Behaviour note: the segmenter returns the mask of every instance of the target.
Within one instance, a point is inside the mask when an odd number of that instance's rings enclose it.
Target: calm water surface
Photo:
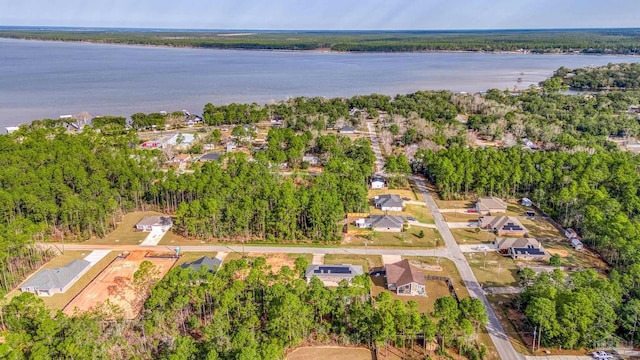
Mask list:
[[[38,119],[86,111],[93,115],[130,115],[138,111],[151,112],[187,109],[193,113],[200,113],[205,103],[223,104],[234,102],[268,103],[294,96],[352,96],[358,94],[380,93],[392,95],[420,90],[482,91],[492,88],[525,88],[544,79],[560,66],[575,67],[606,64],[610,62],[639,62],[640,58],[623,56],[488,54],[466,53],[402,53],[398,54],[376,53],[352,54],[190,49],[68,43],[0,39],[0,128]]]

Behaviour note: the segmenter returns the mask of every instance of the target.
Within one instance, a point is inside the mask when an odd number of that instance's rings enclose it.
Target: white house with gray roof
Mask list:
[[[136,229],[143,231],[150,231],[157,230],[166,231],[170,229],[173,223],[171,217],[165,216],[144,216],[136,225]]]
[[[80,277],[86,273],[91,266],[91,262],[83,259],[77,259],[64,266],[52,269],[45,269],[41,270],[26,281],[20,287],[21,292],[31,292],[40,296],[50,296],[57,293],[65,293]]]
[[[374,203],[375,207],[384,211],[403,211],[403,201],[399,195],[391,194],[385,194],[383,195],[379,195],[374,198]]]
[[[363,218],[356,220],[355,225],[360,228],[368,228],[372,230],[383,232],[401,232],[405,221],[405,218],[401,216],[385,215],[372,215],[367,218]]]

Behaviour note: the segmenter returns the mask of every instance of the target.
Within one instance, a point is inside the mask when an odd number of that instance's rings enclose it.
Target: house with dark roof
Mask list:
[[[530,260],[543,261],[548,259],[548,255],[539,240],[532,238],[497,238],[494,242],[494,244],[500,253],[511,256],[515,260]]]
[[[198,161],[203,162],[219,161],[221,157],[221,154],[219,153],[208,153],[201,156]]]
[[[518,237],[525,237],[527,233],[527,229],[522,224],[516,217],[506,216],[485,216],[478,219],[478,224],[480,228],[489,230],[495,233],[499,236]]]
[[[167,216],[157,216],[146,216],[141,219],[136,225],[136,230],[147,231],[151,231],[155,229],[159,230],[166,231],[171,228],[172,224],[172,218]]]
[[[221,259],[216,258],[212,258],[207,256],[204,256],[194,261],[189,263],[185,263],[181,265],[181,269],[191,269],[197,272],[200,272],[202,268],[206,268],[209,271],[214,271],[220,267],[222,263]]]
[[[405,218],[401,216],[387,215],[371,215],[367,218],[363,218],[356,220],[355,225],[360,228],[368,228],[372,230],[383,232],[401,232],[405,222]]]
[[[91,266],[91,262],[83,259],[76,259],[64,266],[52,269],[43,269],[31,277],[20,286],[21,292],[31,292],[40,296],[50,296],[57,293],[64,293],[83,275],[88,271]]]
[[[380,209],[384,211],[403,211],[403,201],[399,195],[393,194],[386,194],[380,195],[375,197],[373,202],[376,208]]]
[[[306,270],[305,275],[306,281],[309,283],[313,277],[316,277],[322,281],[326,286],[337,286],[343,279],[350,283],[354,277],[361,275],[364,273],[362,266],[349,264],[323,265],[316,265],[309,265]]]
[[[426,279],[424,274],[411,266],[407,259],[394,263],[385,265],[387,289],[394,291],[399,295],[414,296],[426,296]]]
[[[491,197],[487,197],[479,198],[476,203],[475,207],[477,212],[482,215],[489,215],[499,213],[505,213],[507,209],[507,204],[501,199],[493,196]]]
[[[338,130],[340,134],[354,134],[357,130],[357,129],[353,127],[352,127],[347,126],[343,127]]]

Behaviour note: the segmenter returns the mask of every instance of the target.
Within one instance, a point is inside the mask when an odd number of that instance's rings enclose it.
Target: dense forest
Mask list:
[[[562,67],[554,72],[554,76],[545,82],[553,82],[560,83],[572,89],[581,90],[627,89],[628,90],[640,90],[640,63],[611,63],[604,66],[598,67],[590,67],[574,69],[570,69]]]
[[[0,37],[8,38],[129,44],[159,46],[212,48],[221,49],[313,50],[318,49],[329,49],[335,51],[374,52],[460,51],[492,52],[509,51],[525,51],[535,53],[574,53],[599,54],[637,54],[640,50],[637,40],[640,30],[636,29],[592,29],[570,30],[497,30],[475,31],[395,31],[379,32],[375,31],[323,32],[304,31],[292,32],[247,32],[237,36],[238,32],[194,31],[185,32],[173,31],[96,30],[66,31],[58,29],[44,30],[16,30],[0,30]]]
[[[348,138],[331,135],[317,137],[314,149],[325,161],[325,167],[321,175],[302,178],[285,178],[270,169],[272,165],[285,161],[299,161],[305,148],[303,141],[289,130],[290,141],[287,150],[271,148],[251,162],[241,155],[230,158],[224,167],[217,163],[207,163],[192,174],[176,175],[169,173],[166,178],[151,187],[149,193],[149,203],[168,209],[171,213],[175,208],[177,230],[185,235],[206,238],[266,239],[271,242],[310,239],[315,241],[330,242],[339,239],[337,222],[344,217],[344,212],[360,212],[367,208],[367,180],[371,174],[375,158],[369,140],[362,138],[351,142]],[[286,130],[272,130],[269,134],[269,143],[273,144],[275,134],[286,133]],[[288,144],[278,136],[277,144]],[[294,149],[293,138],[297,144]]]
[[[638,253],[640,246],[640,157],[624,152],[613,151],[579,152],[534,152],[515,148],[496,150],[453,147],[439,151],[421,150],[414,161],[414,170],[425,175],[435,183],[444,198],[468,198],[472,196],[491,195],[510,198],[527,196],[565,226],[577,229],[583,237],[584,242],[595,249],[613,269],[607,281],[599,278],[597,274],[579,273],[570,282],[541,275],[523,295],[522,301],[530,320],[543,328],[542,344],[573,348],[594,346],[595,339],[604,339],[616,334],[628,339],[632,338],[640,311],[637,305],[640,295],[637,285],[640,278],[640,257]],[[580,322],[569,327],[567,322],[576,321],[579,314]]]
[[[445,349],[450,348],[472,360],[482,358],[487,350],[478,340],[478,332],[488,319],[484,306],[477,298],[464,298],[459,302],[451,297],[437,298],[433,314],[419,313],[416,302],[395,300],[386,291],[374,298],[370,298],[370,282],[367,276],[356,277],[350,285],[343,281],[336,289],[328,289],[316,277],[308,284],[301,277],[307,264],[306,258],[297,258],[295,270],[285,267],[275,274],[270,270],[264,258],[256,258],[249,264],[245,259],[229,261],[216,273],[174,268],[158,283],[152,287],[141,316],[135,320],[125,321],[120,319],[118,306],[106,303],[95,312],[69,317],[60,312],[53,314],[31,293],[23,293],[1,308],[0,327],[5,338],[0,347],[0,357],[14,359],[235,359],[243,360],[283,359],[285,350],[305,342],[311,344],[359,345],[371,348],[375,345],[384,352],[386,347],[394,346],[400,349],[421,344],[424,348],[438,339],[438,352],[446,353]],[[424,349],[425,355],[434,352]]]

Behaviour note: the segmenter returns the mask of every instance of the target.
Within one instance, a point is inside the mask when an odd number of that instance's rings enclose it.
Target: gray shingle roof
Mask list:
[[[204,267],[208,268],[210,270],[214,270],[220,267],[222,262],[220,259],[204,256],[190,263],[186,263],[182,264],[181,268],[185,269],[190,268],[196,271],[200,271],[201,268]]]
[[[135,225],[142,226],[164,225],[170,225],[172,224],[172,220],[170,217],[164,216],[145,216]]]
[[[368,218],[364,220],[366,224],[374,229],[377,228],[402,228],[405,219],[401,216],[385,215],[372,215]]]
[[[400,197],[399,195],[391,194],[386,194],[382,195],[378,195],[377,199],[374,199],[374,203],[377,208],[388,207],[398,207],[402,208],[403,206],[403,201]]]
[[[217,161],[220,159],[221,155],[220,153],[209,153],[202,155],[199,159],[199,161]]]
[[[62,289],[72,282],[76,276],[85,270],[91,264],[89,261],[82,259],[77,259],[64,266],[52,269],[44,269],[40,271],[33,276],[22,285],[20,289],[29,288],[34,288],[38,290],[45,291],[55,289]]]

